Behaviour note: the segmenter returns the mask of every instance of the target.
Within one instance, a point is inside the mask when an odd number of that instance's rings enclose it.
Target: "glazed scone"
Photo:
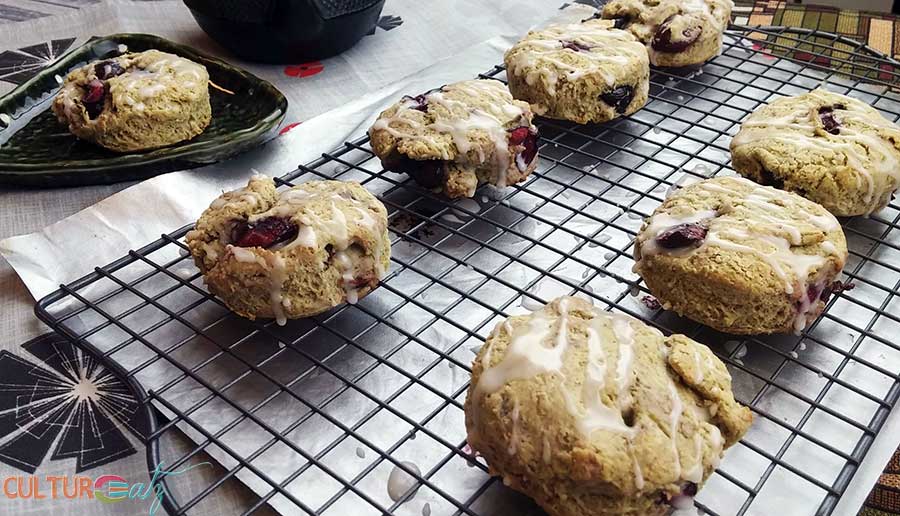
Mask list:
[[[759,183],[794,192],[820,204],[837,216],[867,215],[885,207],[900,184],[900,128],[887,120],[875,109],[858,100],[820,89],[799,96],[782,98],[758,109],[745,119],[731,143],[732,166],[739,173]]]
[[[610,0],[603,8],[601,14],[604,19],[614,20],[616,26],[631,31],[647,48],[651,65],[663,67],[680,67],[700,64],[719,54],[721,50],[723,34],[729,22],[734,5],[732,0]]]
[[[89,63],[69,73],[51,107],[58,118],[77,137],[117,152],[130,152],[157,148],[188,140],[200,134],[210,124],[211,112],[208,87],[209,77],[205,66],[175,55],[154,50],[127,54],[115,58]]]
[[[426,94],[413,97],[408,96],[381,113],[369,131],[372,149],[387,170],[406,173],[424,187],[440,191],[450,198],[472,197],[478,185],[487,183],[502,187],[523,181],[537,166],[538,130],[532,123],[533,114],[527,103],[514,100],[504,84],[495,80],[472,80],[451,84]]]
[[[288,319],[307,317],[326,311],[344,302],[354,303],[375,288],[389,266],[390,246],[387,230],[387,213],[383,204],[358,183],[339,181],[311,181],[277,192],[272,178],[258,175],[253,177],[245,188],[225,193],[214,201],[186,236],[187,245],[210,291],[221,298],[231,310],[246,318],[274,318],[281,325]]]
[[[739,440],[751,425],[752,413],[734,400],[729,373],[722,362],[706,347],[682,335],[666,336],[632,317],[601,311],[582,298],[560,297],[533,314],[512,317],[496,326],[473,362],[472,377],[464,408],[469,445],[486,458],[491,474],[502,477],[503,483],[534,498],[552,516],[652,516],[665,514],[671,506],[690,505],[684,496],[692,496],[717,466],[725,449]]]
[[[510,90],[515,98],[529,102],[536,113],[542,116],[573,121],[583,124],[604,122],[636,111],[646,104],[649,88],[649,63],[646,49],[630,33],[612,27],[612,22],[592,19],[579,24],[553,25],[544,29],[532,31],[505,53],[505,62]]]
[[[837,219],[822,207],[795,194],[760,185],[740,177],[719,177],[695,183],[674,193],[646,220],[634,243],[635,270],[665,308],[723,332],[741,334],[799,333],[821,313],[829,296],[841,283],[837,281],[848,255],[845,237]]]

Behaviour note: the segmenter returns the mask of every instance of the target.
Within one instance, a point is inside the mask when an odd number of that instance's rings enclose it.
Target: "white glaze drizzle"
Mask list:
[[[797,221],[788,216],[791,212],[777,202],[782,193],[768,187],[763,187],[745,178],[730,177],[703,181],[689,187],[711,192],[724,193],[732,197],[729,212],[740,209],[752,210],[755,217],[763,219],[763,223],[743,228],[727,224],[731,219],[726,212],[716,218],[716,213],[709,210],[688,212],[681,216],[659,213],[650,218],[647,229],[641,233],[635,248],[636,262],[633,270],[639,271],[643,257],[662,252],[674,255],[687,255],[710,246],[736,251],[755,254],[768,263],[778,278],[783,280],[786,294],[794,294],[796,283],[805,288],[811,271],[824,265],[827,259],[817,254],[808,255],[794,252],[794,246],[801,244],[801,232]],[[699,247],[689,247],[669,251],[657,245],[656,238],[669,229],[682,223],[703,221],[708,220],[706,238]],[[838,220],[828,213],[817,214],[796,206],[803,216],[802,220],[822,231],[826,236],[821,249],[843,262],[844,257],[837,255],[837,247],[827,239],[828,233],[839,228]],[[742,243],[749,241],[766,244],[766,250]],[[739,187],[751,187],[749,193],[743,194]]]
[[[612,327],[618,346],[618,356],[616,370],[616,381],[617,393],[620,409],[624,411],[630,410],[633,400],[630,392],[630,388],[633,382],[633,376],[632,369],[634,358],[634,330],[631,324],[630,319],[625,316],[612,316]]]
[[[623,435],[633,460],[632,465],[635,485],[639,491],[646,485],[642,469],[632,443],[640,428],[627,426],[623,419],[625,392],[634,376],[630,365],[633,358],[634,329],[630,318],[594,309],[585,329],[587,354],[580,402],[563,388],[561,393],[580,433],[589,438],[595,430],[604,430]],[[514,325],[508,320],[497,326],[493,338],[505,332],[509,341],[501,360],[492,365],[493,346],[486,347],[480,360],[483,370],[472,391],[476,400],[498,391],[510,382],[548,373],[564,378],[563,368],[565,353],[574,347],[570,340],[571,325],[568,298],[562,298],[542,309],[534,312],[526,323]],[[675,467],[675,478],[700,483],[703,475],[703,441],[709,440],[717,461],[721,454],[723,443],[718,428],[708,423],[710,416],[708,411],[690,405],[691,413],[698,423],[713,429],[706,440],[700,433],[695,435],[696,463],[683,472],[677,445],[677,439],[685,407],[671,376],[668,387],[671,406],[668,416],[668,428]],[[518,449],[521,413],[518,400],[514,399],[510,415],[511,427],[507,452],[514,455]],[[605,404],[603,395],[610,366],[607,359],[615,355],[614,374],[620,407],[611,407]],[[550,460],[552,449],[547,436],[542,436],[542,457],[545,462]],[[604,346],[603,335],[613,335],[616,341]],[[551,311],[554,304],[559,315],[554,318]],[[661,350],[662,359],[668,358],[665,351]]]
[[[201,95],[205,93],[201,90],[196,90],[188,85],[196,86],[197,82],[208,80],[208,74],[204,66],[176,55],[153,50],[126,55],[116,59],[125,70],[123,74],[106,79],[114,103],[120,102],[125,105],[132,106],[138,111],[146,108],[144,102],[157,97],[167,90],[177,90],[180,95]],[[169,103],[168,108],[177,109],[177,105]]]
[[[519,422],[520,410],[518,400],[513,397],[513,408],[510,416],[512,423],[512,428],[509,440],[509,443],[507,451],[509,455],[515,455],[518,446],[519,436]]]
[[[598,75],[610,87],[615,86],[616,77],[612,71],[628,64],[629,60],[647,61],[646,50],[630,33],[619,29],[607,28],[608,22],[588,22],[579,24],[553,25],[530,33],[506,53],[505,61],[508,67],[508,73],[523,77],[527,84],[534,86],[540,80],[549,95],[555,96],[558,82],[562,80],[570,82],[587,75]],[[588,47],[577,51],[564,47],[565,42],[573,42]]]
[[[693,353],[695,372],[695,378],[692,380],[696,383],[699,384],[703,381],[704,375],[700,357],[700,352],[694,349]]]
[[[574,418],[578,429],[582,434],[589,437],[597,430],[605,430],[628,435],[633,435],[635,431],[625,424],[622,413],[631,404],[630,395],[627,401],[622,399],[626,394],[623,390],[626,384],[630,384],[630,365],[632,358],[631,344],[619,342],[618,347],[615,380],[619,394],[618,406],[612,407],[606,404],[603,396],[606,384],[607,365],[606,361],[607,355],[600,336],[609,322],[609,318],[592,318],[587,329],[587,342],[588,356],[581,396],[582,409],[576,400],[564,390],[567,408]]]
[[[628,444],[631,452],[633,465],[633,474],[636,488],[640,491],[644,489],[645,481],[640,463],[634,448],[633,444],[629,439]]]
[[[547,346],[544,341],[551,333],[552,322],[544,310],[535,312],[528,324],[514,329],[507,321],[502,327],[510,336],[510,343],[501,361],[493,366],[489,366],[492,354],[490,346],[482,358],[483,372],[475,388],[475,395],[480,397],[497,391],[510,381],[529,378],[544,373],[562,373],[562,359],[565,349]]]
[[[269,268],[269,277],[271,282],[270,291],[270,305],[278,325],[282,326],[286,324],[287,318],[286,319],[283,291],[283,287],[288,275],[285,261],[279,253],[274,253],[267,256]]]
[[[552,450],[551,445],[547,436],[545,434],[542,441],[542,459],[545,464],[549,464],[551,460],[552,456]]]
[[[380,280],[384,274],[380,241],[384,235],[384,229],[369,211],[369,203],[355,199],[349,192],[342,191],[340,195],[331,196],[330,217],[321,217],[310,211],[305,211],[304,206],[324,195],[304,184],[280,192],[275,203],[270,209],[250,216],[247,220],[252,223],[274,216],[291,218],[298,226],[297,236],[288,242],[275,245],[267,249],[267,255],[256,254],[253,250],[229,245],[225,248],[240,262],[255,262],[267,270],[270,282],[269,296],[271,309],[279,325],[285,324],[287,317],[284,309],[290,309],[290,300],[285,298],[282,291],[288,276],[283,254],[297,247],[318,249],[321,243],[320,235],[326,235],[333,242],[334,250],[333,260],[340,274],[340,280],[348,303],[355,304],[360,297],[355,282],[357,267],[356,261],[347,250],[355,242],[351,240],[346,215],[336,202],[351,209],[355,220],[361,228],[367,229],[376,242],[372,260],[375,273]],[[252,177],[247,187],[224,193],[209,206],[213,209],[221,209],[237,205],[241,201],[255,207],[261,203],[261,197],[250,187],[255,181],[268,182],[272,180],[258,173]],[[211,260],[216,259],[207,251]],[[224,237],[228,231],[221,231]]]
[[[524,119],[524,108],[515,104],[505,84],[494,80],[474,80],[451,84],[425,95],[426,102],[439,105],[452,113],[449,117],[440,117],[427,124],[422,121],[424,114],[414,109],[416,103],[407,99],[400,102],[393,116],[378,118],[370,130],[383,130],[397,138],[420,140],[427,142],[442,152],[440,159],[445,160],[454,159],[458,162],[477,166],[492,163],[495,173],[493,184],[499,187],[505,187],[507,172],[514,160],[510,158],[508,125]],[[492,144],[492,151],[489,156],[482,147],[478,147],[474,157],[468,153],[472,150],[473,132],[487,135]],[[451,98],[447,95],[459,95],[474,100],[485,98],[488,103],[472,108],[468,103]],[[441,140],[441,135],[448,135],[459,153],[452,157],[447,147]],[[535,132],[534,126],[528,126]]]
[[[690,468],[684,471],[683,475],[683,479],[698,484],[702,483],[703,473],[702,461],[703,457],[703,439],[699,432],[695,432],[693,435],[694,447],[694,459]]]
[[[864,134],[845,124],[840,126],[838,134],[815,130],[819,125],[816,119],[819,115],[816,107],[823,103],[830,105],[834,99],[825,90],[817,89],[802,96],[773,102],[770,106],[789,101],[798,102],[797,107],[788,114],[769,120],[762,111],[753,114],[741,125],[741,129],[731,142],[732,151],[755,142],[764,140],[782,143],[790,148],[805,149],[825,154],[833,160],[845,155],[845,163],[856,175],[857,185],[866,187],[865,201],[868,206],[867,216],[882,203],[884,193],[876,191],[873,169],[892,178],[895,186],[900,184],[900,162],[897,158],[897,151],[891,141],[886,138]],[[851,120],[861,125],[893,133],[900,139],[900,129],[883,118],[876,110],[853,98],[842,96],[836,103],[842,103],[846,109],[832,111],[832,115],[838,122]],[[871,164],[871,169],[864,164],[867,157]]]
[[[679,394],[673,380],[669,377],[669,391],[672,407],[669,416],[670,434],[673,456],[675,475],[676,478],[682,478],[682,473],[681,462],[677,445],[678,431],[683,410],[683,405]]]

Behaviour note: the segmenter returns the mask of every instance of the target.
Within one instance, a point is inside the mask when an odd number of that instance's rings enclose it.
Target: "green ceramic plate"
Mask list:
[[[287,100],[273,85],[245,71],[186,47],[155,36],[143,34],[118,34],[93,40],[67,54],[42,72],[0,99],[0,184],[46,187],[108,183],[144,178],[170,171],[194,167],[222,160],[261,144],[271,137],[287,110]],[[205,65],[212,81],[236,94],[228,94],[210,87],[212,121],[203,133],[189,141],[156,150],[124,154],[115,153],[76,138],[55,117],[50,108],[53,98],[60,87],[57,77],[65,77],[70,70],[90,61],[117,56],[125,48],[133,52],[155,49],[176,54]]]

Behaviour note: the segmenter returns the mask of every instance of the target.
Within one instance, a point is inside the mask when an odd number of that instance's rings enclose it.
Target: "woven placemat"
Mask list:
[[[860,513],[861,516],[879,516],[900,514],[900,451],[897,452],[888,464],[880,478],[878,483],[867,500],[865,508]]]
[[[839,34],[865,43],[872,48],[893,58],[900,58],[900,27],[897,16],[887,13],[857,11],[825,6],[789,3],[782,1],[769,0],[757,2],[751,6],[747,3],[740,3],[735,10],[735,22],[739,24],[801,27]]]

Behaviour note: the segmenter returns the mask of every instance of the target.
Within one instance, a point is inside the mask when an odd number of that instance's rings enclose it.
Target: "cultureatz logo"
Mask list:
[[[208,461],[178,470],[172,471],[166,470],[161,463],[153,471],[149,482],[139,482],[131,483],[119,475],[103,475],[95,478],[79,475],[69,476],[39,475],[9,476],[2,478],[2,495],[8,499],[29,499],[36,500],[53,499],[90,499],[109,504],[130,500],[140,500],[149,501],[149,515],[154,516],[162,504],[164,492],[160,482],[162,478],[180,476],[198,467],[211,465]]]

